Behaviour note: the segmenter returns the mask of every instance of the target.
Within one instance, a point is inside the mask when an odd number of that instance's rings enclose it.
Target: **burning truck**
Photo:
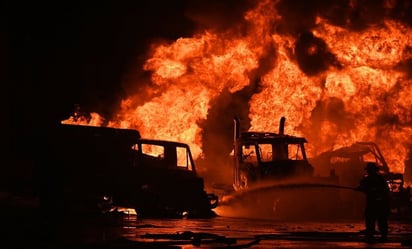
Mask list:
[[[63,210],[67,213],[77,213],[102,212],[103,207],[126,207],[135,209],[136,213],[141,216],[178,217],[214,217],[213,210],[217,205],[217,196],[205,192],[203,179],[197,173],[189,145],[179,142],[147,139],[141,138],[138,130],[67,124],[60,124],[48,131],[46,150],[41,161],[40,174],[42,179],[41,198],[43,204],[50,209]]]
[[[317,173],[321,175],[333,170],[339,176],[340,184],[344,185],[353,186],[359,183],[359,179],[365,174],[364,166],[369,162],[375,162],[378,166],[380,173],[386,178],[390,191],[391,203],[390,201],[391,213],[394,216],[402,216],[412,214],[412,203],[410,187],[406,186],[403,174],[392,172],[385,159],[385,158],[377,144],[373,142],[356,142],[351,145],[322,153],[310,160],[312,164],[316,165]],[[347,206],[347,210],[350,210],[358,206],[358,200],[347,194],[343,200],[342,204]]]
[[[405,188],[403,175],[391,172],[381,152],[375,143],[358,142],[351,146],[328,152],[323,153],[315,158],[308,158],[305,151],[306,138],[285,134],[284,130],[285,118],[280,119],[279,132],[240,132],[240,120],[235,116],[234,121],[233,166],[233,191],[222,199],[222,206],[227,202],[232,205],[242,199],[242,205],[248,205],[252,204],[251,208],[267,217],[276,218],[348,218],[359,217],[363,215],[364,196],[357,191],[353,191],[365,173],[364,168],[367,162],[373,161],[377,163],[386,178],[391,191],[391,206],[393,214],[404,214],[412,208],[410,190]]]
[[[337,217],[331,214],[339,208],[338,198],[339,180],[332,170],[328,176],[315,176],[313,167],[307,157],[305,147],[307,140],[303,137],[284,134],[285,117],[280,118],[279,132],[257,132],[253,131],[241,132],[239,119],[235,116],[234,121],[233,166],[233,180],[232,191],[227,191],[222,198],[222,206],[229,205],[235,207],[240,202],[242,207],[250,208],[251,214],[259,214],[260,218],[300,219],[321,217],[326,218]],[[310,213],[304,211],[310,210]]]
[[[240,121],[236,116],[234,119],[234,158],[233,181],[233,186],[235,190],[245,189],[254,184],[267,180],[281,180],[289,178],[303,177],[305,178],[313,176],[314,169],[307,159],[305,148],[305,144],[308,141],[303,137],[288,135],[284,133],[284,129],[285,117],[280,118],[279,133],[269,132],[240,132]],[[335,178],[329,178],[326,180],[335,180]]]

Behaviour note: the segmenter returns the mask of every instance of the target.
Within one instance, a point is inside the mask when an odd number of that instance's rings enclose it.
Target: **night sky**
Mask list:
[[[207,12],[214,8],[213,15],[225,15],[226,10],[236,2],[240,5],[241,1],[225,1],[226,6],[219,4],[219,1],[200,1],[178,0],[171,1],[149,0],[137,1],[5,1],[7,32],[6,36],[7,72],[10,88],[3,105],[8,112],[6,116],[8,121],[6,128],[10,128],[15,132],[20,133],[21,129],[30,131],[42,125],[58,122],[69,117],[72,113],[75,104],[79,104],[85,111],[94,111],[108,118],[125,94],[125,90],[133,77],[138,77],[139,70],[152,41],[158,39],[175,40],[180,37],[190,36],[201,26],[202,16],[195,13]],[[235,12],[235,8],[231,8],[231,13]],[[240,18],[241,12],[237,12]]]
[[[27,123],[38,125],[67,118],[72,112],[74,104],[79,104],[85,108],[104,114],[123,97],[122,84],[125,73],[138,63],[139,56],[143,55],[151,39],[159,37],[174,39],[185,34],[184,30],[190,30],[192,25],[183,12],[183,1],[174,1],[174,4],[166,4],[159,1],[132,1],[128,2],[108,1],[68,1],[64,3],[60,1],[32,1],[22,2],[9,1],[7,6],[10,10],[8,14],[9,33],[8,33],[10,66],[9,75],[13,83],[9,100],[13,115],[14,125],[23,125]]]
[[[4,65],[7,84],[2,84],[6,89],[2,99],[3,112],[2,127],[6,138],[2,141],[7,149],[4,163],[22,154],[14,153],[24,147],[27,135],[69,117],[72,113],[75,104],[79,104],[85,111],[94,111],[108,118],[124,96],[134,77],[140,77],[140,68],[152,41],[158,39],[175,40],[180,37],[192,36],[198,29],[206,28],[225,29],[242,20],[243,11],[254,1],[234,0],[181,0],[165,1],[161,0],[109,1],[20,1],[6,0],[2,2],[6,28],[5,36],[1,52]],[[284,17],[283,24],[279,26],[279,32],[290,32],[297,35],[314,25],[316,14],[323,10],[325,18],[338,25],[349,18],[353,29],[362,29],[365,25],[381,20],[383,15],[382,0],[363,0],[360,8],[353,10],[348,8],[348,1],[314,1],[298,0],[296,1],[280,1],[279,11]],[[410,0],[399,0],[390,14],[408,25],[412,25],[412,5]]]

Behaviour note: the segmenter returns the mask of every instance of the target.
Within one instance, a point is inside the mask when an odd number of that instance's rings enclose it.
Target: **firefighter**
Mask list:
[[[382,241],[386,240],[388,232],[388,217],[390,212],[389,199],[389,194],[390,192],[389,187],[385,179],[379,172],[378,167],[375,163],[370,162],[366,165],[365,169],[367,173],[361,180],[359,186],[355,189],[364,193],[366,201],[365,212],[366,239],[369,241],[372,239],[375,232],[375,226],[377,222]]]

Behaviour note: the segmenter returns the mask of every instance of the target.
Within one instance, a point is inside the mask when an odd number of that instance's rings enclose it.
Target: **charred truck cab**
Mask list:
[[[340,184],[350,186],[357,186],[360,180],[365,174],[365,165],[370,162],[376,163],[380,174],[384,176],[388,184],[390,192],[390,209],[392,217],[403,217],[412,215],[412,194],[410,190],[406,185],[404,178],[404,174],[392,172],[385,158],[378,145],[373,142],[359,141],[347,146],[341,147],[334,150],[324,152],[309,160],[313,163],[320,174],[324,174],[332,169],[339,175]],[[359,203],[363,203],[363,196],[357,199],[347,193],[343,197],[342,206],[346,205],[346,210],[350,210],[354,208],[359,210]]]
[[[203,178],[198,176],[189,146],[183,143],[171,141],[142,139],[138,130],[65,124],[59,124],[53,129],[48,131],[47,147],[40,166],[42,201],[50,208],[60,207],[69,212],[100,211],[101,201],[110,200],[110,205],[133,208],[139,216],[181,217],[185,216],[202,217],[214,217],[213,208],[217,207],[217,197],[205,192]]]
[[[128,199],[135,201],[131,205],[135,207],[137,213],[145,216],[160,215],[181,217],[185,215],[193,217],[210,217],[214,214],[211,210],[217,206],[217,196],[205,192],[203,178],[198,176],[190,148],[187,144],[173,141],[145,139],[140,139],[133,146],[134,159],[133,157],[134,167],[132,176],[127,182],[131,182],[135,181],[138,187],[135,197],[129,198],[122,198],[126,203]],[[133,180],[133,175],[141,176]]]
[[[285,117],[280,118],[279,132],[240,132],[240,120],[235,116],[234,121],[233,171],[232,191],[222,197],[222,205],[226,202],[241,209],[240,213],[247,213],[257,218],[282,219],[295,220],[327,218],[336,217],[336,211],[339,207],[339,199],[338,190],[330,187],[338,184],[338,177],[332,173],[327,176],[314,176],[314,169],[307,157],[305,147],[307,140],[303,137],[288,135],[284,133]]]
[[[265,132],[240,132],[240,124],[239,120],[236,116],[234,119],[234,155],[233,186],[235,190],[243,189],[266,180],[276,180],[285,179],[291,177],[310,177],[313,173],[313,167],[307,160],[305,148],[306,138],[294,136],[284,134],[284,129],[285,117],[280,118],[279,133]]]

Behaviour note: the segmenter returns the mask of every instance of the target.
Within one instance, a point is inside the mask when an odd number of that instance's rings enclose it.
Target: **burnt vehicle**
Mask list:
[[[286,218],[299,219],[323,217],[332,217],[331,210],[339,207],[337,190],[336,189],[338,178],[332,170],[328,176],[315,176],[313,167],[309,161],[306,154],[305,145],[308,141],[303,137],[289,135],[284,133],[285,117],[280,118],[279,133],[265,131],[259,132],[254,131],[240,132],[240,120],[234,116],[233,168],[233,192],[228,194],[228,198],[222,198],[224,204],[229,198],[231,202],[239,196],[245,200],[243,206],[248,205],[266,218]]]
[[[329,183],[336,182],[336,177],[331,171],[329,176],[325,177],[315,177],[313,167],[308,160],[305,148],[307,141],[304,137],[289,135],[284,133],[285,117],[280,118],[279,133],[269,132],[255,132],[251,131],[245,132],[240,132],[240,122],[236,116],[234,119],[234,149],[233,187],[236,191],[267,180],[276,181],[292,178],[298,178],[306,180]]]
[[[395,216],[399,215],[412,214],[412,204],[410,188],[405,186],[404,177],[402,173],[395,173],[391,171],[378,145],[373,142],[356,142],[351,145],[322,153],[315,157],[310,159],[311,163],[316,166],[317,174],[324,174],[333,169],[339,177],[341,185],[356,186],[359,184],[359,180],[364,176],[365,172],[364,167],[369,162],[373,162],[377,164],[380,172],[386,179],[390,190],[391,202],[391,214]],[[343,204],[347,206],[347,210],[350,211],[359,206],[363,202],[361,198],[346,193]]]
[[[187,144],[173,141],[142,139],[138,130],[65,124],[60,124],[47,132],[47,146],[42,158],[40,167],[42,200],[47,204],[51,204],[51,208],[59,207],[70,213],[102,211],[102,207],[108,208],[117,206],[132,208],[141,216],[176,217],[214,217],[213,208],[217,207],[217,196],[205,192],[203,179],[197,173],[190,149]]]

